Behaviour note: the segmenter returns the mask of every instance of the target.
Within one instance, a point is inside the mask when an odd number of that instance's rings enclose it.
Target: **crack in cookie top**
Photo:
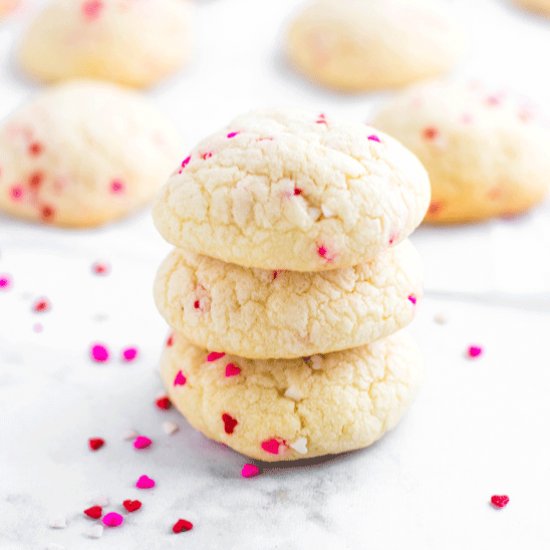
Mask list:
[[[409,236],[422,220],[429,202],[430,195],[428,175],[416,157],[392,138],[360,122],[348,122],[318,113],[296,110],[257,111],[238,117],[227,127],[202,141],[184,160],[160,193],[154,208],[155,223],[162,235],[172,244],[198,253],[243,266],[275,270],[318,271],[356,265],[374,257],[383,250]]]

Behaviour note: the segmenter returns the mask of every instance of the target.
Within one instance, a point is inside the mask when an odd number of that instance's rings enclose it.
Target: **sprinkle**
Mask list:
[[[101,518],[103,511],[102,512],[102,507],[98,505],[95,505],[85,509],[83,513],[87,516],[93,519],[97,519]]]
[[[46,550],[66,550],[66,547],[63,546],[56,543],[48,543],[46,547],[45,546]]]
[[[501,102],[502,101],[501,97],[500,97],[496,95],[491,95],[487,97],[485,101],[487,105],[492,107],[494,106],[498,106]]]
[[[158,398],[155,400],[156,407],[162,410],[167,410],[171,408],[171,402],[168,396],[162,396]]]
[[[40,298],[33,304],[32,309],[35,313],[43,313],[48,311],[51,309],[51,305],[47,299],[45,298]]]
[[[292,400],[297,401],[302,400],[303,396],[302,392],[295,386],[289,386],[286,390],[284,394],[284,396]]]
[[[289,444],[290,448],[291,448],[299,454],[305,455],[308,451],[307,446],[307,440],[305,437],[301,437]]]
[[[231,139],[238,135],[241,132],[235,131],[237,132],[231,132],[227,134],[227,138],[230,139]]]
[[[415,295],[412,294],[408,296],[408,300],[414,305],[416,305],[417,301],[417,299]]]
[[[174,525],[173,524],[172,530],[174,533],[179,534],[179,533],[189,531],[193,529],[193,523],[187,520],[183,519],[178,519]]]
[[[322,114],[319,114],[318,118],[316,121],[317,124],[323,124],[327,125],[326,116],[324,113],[320,113]]]
[[[134,439],[140,434],[134,430],[130,430],[124,434],[123,439],[129,441]]]
[[[44,205],[41,210],[41,216],[44,221],[50,220],[54,215],[55,211],[52,207],[48,205]]]
[[[124,508],[130,513],[134,512],[138,510],[142,507],[142,503],[138,500],[133,500],[127,499],[122,502]]]
[[[93,361],[102,363],[108,361],[110,355],[108,350],[106,346],[102,344],[94,344],[91,348],[90,352],[90,356]]]
[[[440,325],[446,324],[448,321],[448,319],[444,312],[439,312],[434,315],[434,322]]]
[[[250,478],[258,476],[260,474],[260,470],[258,466],[248,463],[247,463],[243,465],[241,472],[241,476],[244,478]]]
[[[200,309],[200,302],[199,300],[195,300],[194,303],[194,309]]]
[[[41,154],[43,150],[43,147],[41,143],[37,142],[34,142],[29,145],[28,150],[29,154],[33,156],[37,156]]]
[[[325,258],[327,254],[327,248],[323,245],[322,245],[318,247],[318,255],[323,258]]]
[[[274,270],[272,273],[272,279],[275,280],[276,280],[278,276],[283,270]]]
[[[103,534],[104,529],[102,525],[98,524],[90,527],[85,531],[85,535],[90,538],[97,539],[101,538]]]
[[[226,365],[225,372],[225,376],[227,377],[231,377],[239,375],[241,371],[240,367],[236,365],[233,363],[229,363]]]
[[[125,348],[122,352],[122,360],[126,362],[131,362],[135,360],[137,358],[138,354],[138,349],[134,347],[127,347],[129,348]]]
[[[201,158],[204,160],[206,160],[212,157],[213,155],[213,153],[211,152],[206,152],[201,155]]]
[[[41,333],[43,330],[43,325],[40,323],[35,323],[32,328],[35,333]]]
[[[381,142],[380,138],[376,135],[369,135],[368,138],[368,140],[373,141],[380,143],[382,143]]]
[[[28,179],[28,183],[31,188],[36,190],[41,184],[44,178],[44,174],[38,171],[31,174],[30,174]]]
[[[93,273],[97,275],[106,275],[110,272],[110,268],[109,264],[102,262],[97,261],[93,263],[91,268]]]
[[[439,132],[436,128],[432,127],[428,127],[423,130],[422,135],[424,139],[429,140],[433,140],[439,137]]]
[[[492,506],[498,509],[502,509],[502,508],[506,507],[509,502],[509,497],[506,495],[492,495],[490,501],[492,505]]]
[[[23,187],[19,185],[15,185],[11,187],[10,191],[10,195],[12,199],[16,201],[22,199],[23,195]]]
[[[94,20],[98,18],[103,7],[103,4],[101,0],[86,0],[82,5],[82,11],[85,17],[89,20]]]
[[[136,437],[133,443],[134,448],[139,450],[147,448],[152,444],[152,440],[149,438],[145,436],[140,436]]]
[[[191,156],[188,156],[183,160],[181,164],[181,168],[185,168],[189,163],[191,159]]]
[[[277,439],[273,438],[272,439],[264,440],[261,444],[261,448],[266,452],[270,454],[278,455],[279,453],[279,448],[281,444]]]
[[[62,516],[55,516],[49,519],[48,525],[50,528],[57,529],[63,529],[67,527],[66,517]]]
[[[116,512],[111,512],[107,514],[102,518],[102,522],[105,526],[110,527],[117,527],[121,525],[124,521],[124,519],[122,515]]]
[[[227,413],[223,413],[222,415],[222,419],[224,423],[224,427],[225,433],[230,435],[233,434],[235,428],[238,424],[238,421]]]
[[[207,362],[213,362],[218,360],[219,359],[224,357],[226,353],[222,352],[211,352],[207,355],[207,359],[206,357]]]
[[[123,182],[119,180],[113,180],[111,183],[111,192],[117,194],[123,192],[125,187]]]
[[[90,450],[95,451],[99,450],[101,448],[105,445],[105,440],[101,438],[89,438],[88,443]]]
[[[180,370],[179,370],[175,377],[173,382],[173,386],[181,386],[185,385],[187,380],[182,371]]]
[[[322,368],[322,356],[318,355],[313,355],[315,356],[311,356],[310,360],[311,364],[311,368],[314,370],[318,370]]]
[[[146,475],[141,475],[136,482],[135,486],[139,489],[147,489],[154,488],[156,484],[156,482],[151,478]]]
[[[179,426],[175,423],[173,422],[167,421],[162,423],[162,428],[164,432],[168,435],[172,435],[178,431],[179,430]]]
[[[4,291],[9,289],[12,283],[11,281],[11,277],[7,274],[0,274],[0,291]]]
[[[434,215],[441,211],[443,206],[441,202],[437,202],[433,201],[434,202],[431,202],[428,209],[428,213],[432,215]]]
[[[167,338],[166,343],[166,347],[172,347],[174,340],[174,335],[172,334]]]
[[[467,352],[467,356],[470,358],[476,358],[482,355],[484,349],[480,346],[474,345],[472,345],[468,347]]]

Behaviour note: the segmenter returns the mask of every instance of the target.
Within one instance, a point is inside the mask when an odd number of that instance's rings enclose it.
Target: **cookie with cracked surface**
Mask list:
[[[174,406],[183,414],[192,426],[211,439],[218,441],[247,456],[266,461],[293,460],[344,452],[369,446],[397,424],[412,400],[422,372],[422,360],[418,348],[406,333],[399,332],[370,345],[335,353],[291,360],[251,360],[219,353],[214,354],[188,343],[182,335],[173,334],[161,360],[161,376]]]
[[[543,15],[550,16],[550,0],[514,0],[516,4],[520,6]]]
[[[450,70],[463,55],[465,40],[463,33],[452,14],[440,3],[430,1],[390,0],[317,0],[309,5],[297,15],[291,24],[287,35],[286,46],[287,55],[293,65],[310,79],[328,87],[346,91],[359,91],[400,86],[439,75]]]
[[[177,249],[168,256],[159,269],[155,285],[155,298],[157,306],[169,325],[197,346],[220,350],[249,358],[292,358],[335,351],[364,345],[399,330],[412,321],[417,303],[422,294],[422,266],[418,253],[408,240],[378,255],[376,259],[350,268],[312,273],[262,270],[242,267]]]
[[[550,171],[550,127],[533,104],[508,92],[491,90],[476,82],[466,83],[433,82],[411,88],[389,101],[374,118],[373,124],[389,133],[418,155],[429,173],[432,187],[432,201],[426,217],[427,222],[440,224],[478,221],[494,217],[515,215],[526,211],[543,200],[548,188],[548,175]]]
[[[392,138],[361,123],[344,121],[321,114],[298,110],[256,111],[237,118],[225,129],[204,140],[183,160],[182,165],[163,188],[154,206],[154,220],[161,234],[173,245],[230,263],[268,270],[319,271],[353,266],[375,257],[390,245],[406,238],[420,224],[429,202],[429,182],[426,172],[416,157]]]
[[[179,139],[170,122],[139,94],[112,84],[95,81],[77,81],[59,85],[44,91],[5,120],[0,128],[0,210],[18,217],[62,226],[83,227],[99,225],[127,215],[149,202],[172,169],[178,156]]]
[[[20,64],[27,73],[41,81],[52,82],[74,78],[93,78],[109,80],[126,86],[143,87],[152,85],[175,72],[186,63],[190,53],[191,19],[189,3],[183,0],[51,0],[25,33],[19,48],[18,55]]]

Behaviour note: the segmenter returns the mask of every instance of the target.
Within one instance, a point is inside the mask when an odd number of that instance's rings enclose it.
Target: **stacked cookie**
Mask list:
[[[256,112],[235,119],[230,126],[199,143],[162,190],[153,212],[160,234],[177,247],[161,265],[154,288],[158,309],[173,328],[162,359],[162,377],[174,404],[196,429],[246,455],[264,460],[288,460],[337,453],[370,445],[396,424],[412,398],[419,376],[421,360],[413,342],[400,330],[412,320],[422,286],[422,270],[417,253],[406,239],[423,219],[430,197],[428,176],[415,156],[390,137],[359,123],[350,123],[303,111]]]

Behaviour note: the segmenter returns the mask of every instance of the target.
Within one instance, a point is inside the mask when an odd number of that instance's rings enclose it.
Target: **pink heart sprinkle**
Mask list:
[[[136,483],[136,487],[140,489],[147,489],[154,488],[156,484],[156,482],[151,478],[146,475],[141,475],[137,481]]]
[[[416,305],[417,301],[417,299],[415,295],[412,294],[408,296],[408,300],[414,305]]]
[[[24,191],[23,192],[23,187],[19,185],[15,185],[11,187],[10,191],[10,195],[12,199],[12,200],[17,201],[22,199]]]
[[[91,359],[96,362],[104,362],[108,361],[110,355],[107,347],[101,344],[94,344],[91,349],[90,352]]]
[[[228,363],[226,366],[225,372],[225,376],[227,377],[231,377],[239,375],[241,371],[240,367],[232,363]]]
[[[273,438],[272,439],[266,440],[261,443],[261,448],[268,453],[277,455],[278,453],[279,455],[279,449],[280,443],[277,439]]]
[[[227,138],[230,139],[231,139],[238,135],[241,132],[235,131],[237,132],[231,132],[227,134]]]
[[[124,184],[122,181],[118,180],[113,180],[111,183],[111,191],[114,193],[120,193],[124,191]]]
[[[185,168],[189,163],[191,159],[191,156],[188,156],[182,161],[181,166],[183,168]]]
[[[1,276],[0,274],[0,290],[7,290],[11,285],[11,280],[10,276],[6,274],[2,274]]]
[[[176,386],[181,386],[185,385],[187,380],[182,371],[180,369],[176,375],[174,379],[173,385]]]
[[[476,358],[482,355],[484,349],[480,346],[473,345],[468,347],[467,352],[467,356],[470,358]]]
[[[137,358],[138,352],[137,348],[133,347],[128,347],[130,348],[125,348],[122,352],[122,357],[124,361],[129,362],[133,361]]]
[[[243,465],[241,472],[241,476],[244,478],[251,478],[256,476],[260,474],[260,470],[258,466],[248,463],[247,463]]]
[[[223,352],[210,352],[207,356],[207,362],[213,362],[225,356],[225,353]]]
[[[140,436],[136,437],[133,443],[134,448],[140,450],[140,449],[144,449],[148,447],[152,444],[152,440],[149,438],[145,436]]]
[[[382,143],[381,142],[380,138],[376,135],[370,135],[369,137],[368,135],[368,140],[373,141],[380,143]]]
[[[118,513],[114,512],[109,512],[111,513],[107,513],[102,519],[102,522],[105,526],[110,527],[117,527],[121,525],[124,521],[124,519],[122,515]]]

